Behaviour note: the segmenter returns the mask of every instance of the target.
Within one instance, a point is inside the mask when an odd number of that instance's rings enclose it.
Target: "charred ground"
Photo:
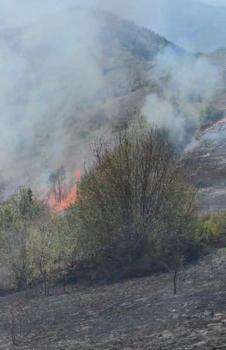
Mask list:
[[[172,289],[172,275],[166,274],[128,281],[107,286],[86,287],[67,286],[65,294],[61,287],[56,288],[52,296],[46,297],[39,295],[38,288],[32,291],[33,296],[29,298],[22,293],[0,298],[1,322],[0,320],[1,349],[11,349],[12,337],[12,306],[14,311],[15,318],[14,323],[16,344],[13,349],[138,349],[176,349],[180,350],[191,349],[201,349],[205,350],[224,349],[226,345],[226,305],[225,301],[226,293],[225,275],[226,259],[226,252],[224,247],[205,257],[196,265],[192,265],[181,272],[178,295],[173,296]]]

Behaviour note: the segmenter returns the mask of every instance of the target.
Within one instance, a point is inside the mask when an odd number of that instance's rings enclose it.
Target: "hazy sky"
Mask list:
[[[201,2],[205,2],[213,5],[222,6],[226,6],[226,0],[200,0]]]
[[[35,0],[0,0],[0,16],[2,25],[6,24],[7,25],[15,26],[19,24],[34,21],[50,13],[64,9],[72,6],[88,4],[98,4],[98,6],[115,10],[117,13],[122,11],[124,16],[132,17],[136,21],[137,19],[140,23],[142,15],[145,18],[153,8],[155,13],[157,6],[164,14],[164,10],[161,5],[162,1],[160,0],[109,0]],[[188,0],[188,2],[201,2],[219,6],[226,6],[226,0]],[[175,3],[178,3],[178,0],[166,0],[164,3],[168,7],[174,7]],[[185,0],[179,0],[181,3]]]
[[[44,17],[54,12],[59,12],[63,10],[78,5],[91,4],[113,12],[125,18],[132,20],[138,24],[147,27],[164,36],[168,39],[189,50],[196,51],[210,51],[226,45],[226,25],[226,0],[126,0],[29,0],[0,0],[0,27],[15,27],[33,22],[34,21],[39,21]]]

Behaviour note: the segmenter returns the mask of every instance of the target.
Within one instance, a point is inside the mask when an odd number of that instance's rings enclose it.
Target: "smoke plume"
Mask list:
[[[106,60],[103,54],[99,39],[101,34],[100,17],[93,15],[95,11],[74,5],[91,5],[92,8],[110,11],[132,19],[135,12],[141,14],[138,1],[114,1],[92,0],[81,1],[65,0],[23,0],[19,2],[15,0],[0,0],[1,25],[0,30],[0,104],[1,117],[0,144],[1,153],[0,160],[1,177],[7,180],[11,191],[24,184],[39,187],[41,183],[45,184],[50,172],[60,166],[65,157],[65,149],[71,145],[65,127],[73,115],[73,119],[85,124],[85,120],[79,120],[83,107],[91,108],[97,101],[101,101],[106,92],[111,90],[104,79],[103,66]],[[159,86],[162,94],[151,94],[146,100],[143,112],[151,122],[169,129],[173,138],[183,143],[187,136],[187,130],[198,123],[199,109],[214,97],[215,91],[221,88],[221,79],[218,71],[203,58],[187,57],[166,50],[157,57],[154,68],[150,72],[149,80]],[[162,26],[167,24],[164,19],[164,10],[154,0],[149,3],[147,9],[159,14],[155,19],[161,21]],[[120,64],[120,57],[117,57],[119,70],[114,75],[120,88],[128,74],[123,72],[124,66]],[[73,159],[75,169],[82,157],[79,148]],[[115,57],[106,57],[109,61]]]
[[[161,89],[161,95],[151,94],[147,97],[143,109],[143,113],[151,123],[159,127],[169,130],[172,140],[183,145],[190,141],[190,137],[194,129],[198,127],[200,123],[200,115],[203,109],[210,104],[223,88],[223,82],[220,70],[208,62],[206,58],[187,55],[172,51],[166,49],[157,57],[154,70],[150,72],[152,80],[159,84]]]
[[[102,78],[99,63],[100,59],[98,37],[99,26],[94,17],[90,15],[89,11],[81,9],[74,11],[63,10],[52,14],[48,2],[39,7],[38,15],[32,14],[28,22],[22,11],[28,8],[31,13],[30,0],[21,2],[20,6],[15,6],[15,10],[8,5],[4,6],[4,11],[12,16],[5,16],[10,22],[5,23],[6,28],[1,30],[0,37],[0,94],[1,126],[0,148],[1,152],[0,163],[1,175],[10,182],[15,181],[17,187],[25,182],[34,184],[36,174],[44,178],[48,177],[50,171],[61,164],[65,145],[67,141],[64,131],[64,124],[70,116],[76,113],[76,109],[86,101],[91,102],[102,88]],[[12,28],[12,19],[14,19],[14,28]]]

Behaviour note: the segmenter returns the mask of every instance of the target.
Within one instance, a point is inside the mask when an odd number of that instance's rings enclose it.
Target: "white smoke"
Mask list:
[[[1,30],[0,35],[0,106],[1,116],[0,147],[1,151],[0,166],[2,176],[10,181],[16,178],[17,186],[26,181],[34,182],[34,175],[43,171],[47,174],[53,168],[61,164],[64,154],[64,148],[67,141],[64,129],[64,125],[68,118],[74,114],[79,105],[94,100],[103,86],[100,63],[100,54],[98,38],[99,24],[87,10],[66,11],[56,12],[51,16],[47,1],[45,7],[41,6],[37,16],[30,17],[33,21],[32,25],[28,25],[22,10],[30,9],[30,0],[22,3],[10,12],[10,5],[4,6],[3,11],[10,14],[6,19],[15,19],[15,24],[27,24],[18,28]],[[43,153],[37,157],[37,152]]]
[[[99,39],[100,27],[98,16],[93,16],[93,12],[81,8],[73,9],[74,5],[92,5],[100,9],[108,10],[129,18],[134,18],[135,13],[141,16],[146,8],[136,1],[70,0],[7,0],[0,0],[0,126],[0,167],[2,176],[9,180],[12,188],[25,183],[34,185],[37,177],[38,184],[41,178],[46,179],[51,170],[61,165],[65,155],[65,149],[69,142],[65,127],[72,116],[75,122],[83,105],[92,107],[92,102],[103,97],[104,93],[110,89],[103,77],[102,70],[105,59],[102,55]],[[204,59],[184,58],[166,51],[158,57],[155,68],[150,74],[150,80],[160,84],[163,91],[161,95],[151,95],[147,98],[143,111],[151,121],[160,126],[164,126],[171,130],[172,137],[184,140],[189,123],[198,123],[198,114],[200,103],[191,103],[191,100],[202,99],[202,104],[211,99],[221,84],[219,72]],[[156,0],[151,0],[147,8],[152,18],[167,29],[167,23],[164,16],[164,10]],[[114,77],[121,82],[128,74],[120,70]],[[81,155],[81,151],[73,146],[75,150],[74,163]],[[166,75],[170,75],[170,79],[164,81]]]
[[[155,68],[151,72],[151,79],[155,81],[161,88],[161,95],[151,94],[147,97],[143,109],[143,113],[148,119],[152,123],[162,128],[163,127],[169,130],[172,139],[183,144],[188,136],[188,131],[197,127],[200,123],[200,113],[214,98],[221,90],[223,86],[223,80],[219,69],[211,64],[203,57],[188,56],[184,54],[178,53],[171,50],[166,50],[157,57]]]

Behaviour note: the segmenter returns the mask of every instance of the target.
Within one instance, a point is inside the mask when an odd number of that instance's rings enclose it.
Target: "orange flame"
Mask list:
[[[69,191],[67,185],[63,185],[62,191],[62,195],[60,199],[56,197],[55,193],[51,193],[49,196],[48,201],[49,206],[53,212],[61,212],[68,208],[76,202],[78,195],[78,191],[77,184],[80,180],[81,179],[81,175],[80,171],[76,171],[74,177],[75,178],[74,183],[70,190]]]

